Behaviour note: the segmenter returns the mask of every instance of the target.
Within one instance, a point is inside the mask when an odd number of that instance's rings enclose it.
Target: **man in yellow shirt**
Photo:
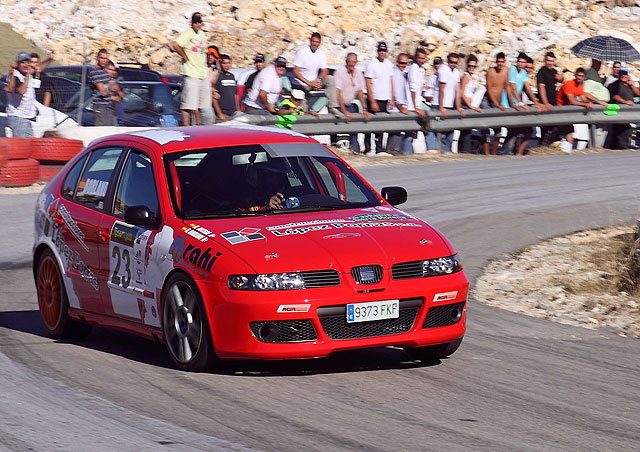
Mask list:
[[[202,118],[200,110],[212,108],[211,87],[209,81],[206,54],[207,50],[206,37],[202,29],[202,15],[197,11],[192,16],[190,29],[180,35],[177,40],[172,43],[172,47],[183,59],[181,73],[184,77],[181,106],[183,125],[190,125],[192,112],[195,117],[195,124],[202,125]]]

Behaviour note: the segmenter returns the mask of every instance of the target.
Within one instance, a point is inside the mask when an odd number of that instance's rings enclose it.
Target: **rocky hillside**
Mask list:
[[[282,54],[290,60],[297,49],[306,43],[310,32],[318,30],[324,37],[323,46],[333,64],[340,64],[348,52],[356,51],[363,62],[374,56],[376,40],[384,40],[389,44],[391,57],[402,51],[412,52],[418,46],[426,47],[432,57],[454,51],[464,54],[475,53],[480,57],[480,69],[486,68],[498,51],[504,51],[512,62],[518,52],[525,51],[540,63],[546,50],[554,50],[561,66],[573,69],[588,62],[572,55],[569,48],[582,39],[599,34],[618,34],[630,40],[640,35],[640,0],[538,0],[534,2],[510,0],[282,0],[70,0],[30,1],[0,0],[1,21],[10,23],[17,32],[30,39],[42,48],[54,48],[58,61],[75,64],[81,62],[85,53],[92,62],[97,49],[105,47],[120,61],[146,62],[161,72],[178,72],[179,58],[169,50],[168,44],[190,26],[189,19],[193,12],[201,11],[210,41],[232,57],[236,66],[248,66],[257,51],[272,57]],[[637,70],[640,65],[630,65]]]

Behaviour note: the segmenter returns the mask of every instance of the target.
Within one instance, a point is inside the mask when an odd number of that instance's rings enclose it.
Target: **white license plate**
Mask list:
[[[383,301],[379,301],[347,304],[346,317],[348,323],[352,323],[379,320],[399,317],[399,300],[385,300]]]

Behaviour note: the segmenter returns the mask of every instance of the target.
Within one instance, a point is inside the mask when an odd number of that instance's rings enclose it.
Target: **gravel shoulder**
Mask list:
[[[605,328],[618,335],[640,338],[640,293],[633,294],[621,289],[626,277],[631,253],[635,251],[637,243],[625,252],[625,245],[632,244],[637,225],[628,225],[603,229],[579,232],[563,237],[554,238],[516,252],[511,259],[491,262],[482,276],[477,279],[470,295],[477,301],[507,310],[560,323],[592,329]]]

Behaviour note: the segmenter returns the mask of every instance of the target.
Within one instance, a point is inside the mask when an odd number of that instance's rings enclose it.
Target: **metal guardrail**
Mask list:
[[[593,143],[593,133],[596,125],[601,125],[640,122],[640,105],[622,105],[616,115],[604,115],[605,107],[595,104],[591,110],[576,106],[554,107],[551,111],[538,112],[533,108],[528,112],[521,112],[511,109],[504,111],[496,108],[484,109],[480,112],[466,110],[466,116],[462,117],[458,111],[451,110],[445,118],[439,110],[427,110],[427,119],[422,121],[416,113],[405,115],[401,113],[384,113],[372,115],[370,120],[366,120],[362,115],[356,115],[349,121],[329,115],[322,115],[318,118],[311,116],[301,116],[291,125],[292,130],[309,135],[321,135],[415,131],[431,131],[439,133],[455,130],[465,130],[507,127],[512,128],[540,126],[555,126],[577,124],[587,124],[591,126],[591,143]],[[251,124],[268,126],[277,124],[276,116],[249,115],[248,120]]]

